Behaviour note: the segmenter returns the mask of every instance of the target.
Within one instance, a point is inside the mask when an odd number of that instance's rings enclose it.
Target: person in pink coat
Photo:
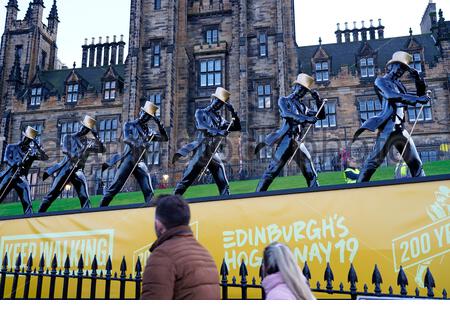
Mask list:
[[[299,267],[296,263],[293,255],[289,248],[285,245],[280,243],[273,243],[264,250],[263,270],[265,277],[262,284],[266,294],[266,300],[316,300],[310,289],[306,279],[302,273]]]

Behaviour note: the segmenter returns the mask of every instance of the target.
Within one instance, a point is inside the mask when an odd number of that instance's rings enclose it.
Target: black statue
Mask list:
[[[128,179],[133,175],[138,182],[142,191],[146,203],[149,204],[154,194],[151,180],[151,176],[146,164],[143,160],[147,150],[153,142],[167,142],[169,138],[163,126],[160,121],[155,115],[159,107],[148,101],[140,113],[139,119],[125,124],[123,128],[125,148],[123,155],[114,157],[102,167],[105,170],[120,163],[118,170],[112,183],[105,193],[100,205],[102,207],[107,207],[116,195],[121,192]],[[158,133],[148,127],[148,122],[153,119],[158,126],[160,132]]]
[[[44,175],[44,180],[51,176],[56,175],[52,184],[50,192],[43,200],[39,209],[40,214],[46,212],[55,200],[60,196],[67,184],[72,184],[79,197],[81,208],[86,209],[91,207],[89,197],[87,180],[83,171],[88,158],[91,153],[104,153],[106,150],[104,144],[99,138],[95,130],[96,124],[96,120],[88,116],[86,116],[78,132],[64,137],[62,146],[62,150],[65,155],[63,161],[48,169]],[[90,132],[94,135],[95,140],[86,137]]]
[[[362,169],[358,182],[368,182],[377,169],[383,162],[391,147],[395,147],[398,151],[404,155],[403,159],[407,164],[413,177],[425,176],[422,163],[414,142],[405,128],[405,111],[408,106],[414,106],[420,104],[426,104],[431,100],[426,94],[426,85],[424,80],[418,71],[409,66],[413,60],[412,56],[405,52],[396,52],[393,56],[392,60],[388,62],[388,74],[383,77],[377,78],[375,82],[375,89],[382,105],[382,112],[378,115],[366,121],[360,129],[355,133],[354,142],[366,130],[373,132],[379,130],[378,137],[373,150]],[[400,78],[408,71],[415,80],[417,94],[408,93]]]
[[[220,157],[216,154],[219,146],[225,137],[231,132],[241,131],[241,125],[239,117],[232,105],[228,102],[231,94],[223,88],[217,88],[216,93],[212,95],[212,101],[210,105],[203,109],[198,109],[195,114],[197,133],[197,139],[193,142],[180,149],[174,156],[173,163],[175,163],[179,158],[188,156],[190,152],[195,152],[185,171],[182,179],[177,185],[174,193],[178,195],[183,195],[186,191],[195,181],[200,176],[208,169],[212,175],[222,196],[230,194],[229,185],[224,165]],[[220,110],[224,106],[231,112],[233,120],[230,122],[226,120],[220,115]]]
[[[294,83],[293,92],[289,97],[280,97],[279,102],[280,112],[283,122],[281,129],[267,136],[265,141],[257,146],[255,153],[258,154],[265,146],[273,147],[277,144],[277,148],[274,157],[258,185],[256,192],[262,192],[267,191],[274,180],[281,172],[285,166],[289,161],[294,160],[300,168],[306,180],[309,187],[315,187],[319,186],[317,175],[311,156],[304,143],[301,142],[302,135],[305,134],[304,128],[308,124],[315,124],[318,120],[322,120],[326,118],[326,112],[324,108],[324,102],[320,97],[317,91],[311,90],[314,80],[313,78],[305,74],[300,74]],[[316,102],[319,112],[312,111],[302,102],[302,98],[309,92]]]
[[[8,145],[5,152],[4,161],[8,168],[4,172],[0,173],[0,203],[2,203],[10,191],[14,189],[17,193],[21,201],[25,215],[29,215],[33,214],[32,202],[30,186],[27,177],[30,169],[34,161],[47,161],[49,158],[36,140],[38,133],[35,129],[28,127],[23,134],[21,143]]]

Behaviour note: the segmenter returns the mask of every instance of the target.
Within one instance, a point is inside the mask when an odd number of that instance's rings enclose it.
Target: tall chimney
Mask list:
[[[104,66],[108,66],[110,62],[110,49],[109,36],[106,36],[106,42],[103,46],[104,55],[103,64]]]
[[[369,30],[370,40],[372,40],[376,39],[376,31],[374,26],[373,25],[373,19],[370,19],[370,26]]]
[[[103,51],[102,37],[99,37],[99,42],[96,46],[97,53],[96,56],[96,66],[100,66],[102,65]]]
[[[95,62],[95,50],[96,46],[95,45],[95,39],[93,36],[91,45],[89,47],[89,67],[93,67]]]
[[[124,56],[125,42],[123,40],[124,36],[122,34],[121,37],[119,44],[118,42],[119,49],[118,62],[118,64],[123,64],[124,62]]]
[[[353,40],[354,42],[358,42],[359,40],[359,31],[356,24],[356,21],[353,22],[354,25],[352,33],[353,33]]]
[[[86,37],[84,45],[82,47],[82,66],[83,68],[87,67],[88,59],[88,55],[89,49],[88,40]]]
[[[110,62],[112,65],[116,65],[117,63],[117,53],[118,49],[117,38],[115,34],[113,37],[113,42],[111,44],[111,62]]]
[[[378,19],[379,23],[378,30],[378,38],[380,39],[384,39],[384,28],[385,28],[382,24],[382,19]]]
[[[337,43],[342,43],[342,31],[340,29],[340,23],[337,23],[337,31],[335,32],[336,36],[336,39]]]
[[[348,28],[348,22],[345,22],[345,26],[344,35],[345,41],[346,43],[351,42],[351,34],[349,29]]]
[[[367,41],[367,28],[365,26],[365,22],[363,19],[361,23],[362,24],[361,31],[361,39],[363,42]]]

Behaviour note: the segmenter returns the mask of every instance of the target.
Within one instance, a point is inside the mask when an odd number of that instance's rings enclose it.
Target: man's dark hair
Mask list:
[[[180,226],[185,226],[189,225],[190,221],[190,209],[188,203],[181,197],[177,195],[165,195],[158,197],[154,203],[156,207],[156,216],[163,224],[167,229],[171,229]]]

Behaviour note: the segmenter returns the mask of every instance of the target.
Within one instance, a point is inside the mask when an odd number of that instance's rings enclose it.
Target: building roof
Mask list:
[[[422,34],[418,35],[369,40],[365,42],[361,41],[355,42],[324,44],[321,45],[323,50],[327,53],[330,58],[331,64],[331,75],[339,74],[340,67],[346,65],[350,67],[351,72],[355,71],[356,62],[362,48],[367,44],[374,50],[376,57],[376,65],[379,67],[384,67],[388,61],[392,58],[392,54],[397,51],[404,51],[408,49],[411,38],[419,44],[424,50],[424,57],[427,64],[434,65],[440,54],[438,49],[435,45],[435,41],[432,34]],[[320,47],[318,44],[311,46],[303,46],[298,47],[298,57],[299,67],[301,71],[309,74],[313,74],[311,61]]]
[[[65,92],[65,83],[67,79],[73,71],[88,85],[88,90],[100,92],[102,91],[102,79],[108,71],[109,66],[100,66],[98,67],[77,68],[73,69],[65,69],[49,71],[41,71],[39,74],[40,80],[48,84],[53,88],[50,89],[55,89],[57,94],[63,95]],[[112,66],[116,74],[122,79],[124,78],[125,68],[125,64]]]

